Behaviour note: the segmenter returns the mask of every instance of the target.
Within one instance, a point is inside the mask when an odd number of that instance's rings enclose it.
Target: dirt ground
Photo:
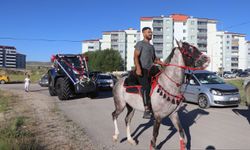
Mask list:
[[[57,108],[56,104],[56,100],[52,100],[45,95],[40,94],[36,91],[27,93],[23,91],[17,90],[11,90],[10,92],[15,95],[12,98],[10,105],[11,109],[4,113],[0,115],[0,122],[7,120],[16,116],[22,116],[27,117],[28,123],[24,128],[26,128],[33,133],[34,133],[35,137],[39,144],[44,148],[41,149],[56,150],[92,150],[97,149],[91,141],[86,134],[84,130],[79,127],[71,120],[67,119],[67,117],[62,114]]]

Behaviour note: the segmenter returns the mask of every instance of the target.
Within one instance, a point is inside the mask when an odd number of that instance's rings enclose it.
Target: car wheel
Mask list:
[[[247,101],[247,105],[250,106],[250,82],[245,88],[246,99]]]
[[[208,98],[205,94],[201,94],[198,98],[198,103],[199,107],[205,109],[209,107],[209,103]]]
[[[1,84],[5,84],[5,81],[3,80],[0,81]]]

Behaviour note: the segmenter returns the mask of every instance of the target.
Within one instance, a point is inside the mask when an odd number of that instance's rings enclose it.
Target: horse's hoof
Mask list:
[[[113,142],[117,142],[118,140],[118,136],[117,135],[113,135]]]
[[[135,146],[136,145],[138,144],[132,139],[128,139],[128,143],[130,143],[130,144]]]

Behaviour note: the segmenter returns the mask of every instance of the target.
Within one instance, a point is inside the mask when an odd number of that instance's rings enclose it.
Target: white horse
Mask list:
[[[180,123],[179,118],[177,111],[181,105],[183,99],[183,95],[181,92],[181,86],[183,82],[184,78],[184,69],[203,69],[207,67],[210,61],[208,57],[200,52],[197,48],[185,42],[177,42],[178,46],[174,48],[168,57],[165,62],[165,66],[161,73],[155,78],[157,78],[153,84],[151,91],[151,104],[153,113],[155,120],[153,130],[153,135],[149,149],[156,148],[156,139],[158,135],[159,129],[162,119],[168,116],[179,133],[180,135],[180,146],[182,150],[186,147],[185,134],[183,129]],[[113,90],[115,110],[112,114],[113,119],[115,128],[115,133],[113,136],[113,140],[116,141],[118,140],[119,130],[118,131],[117,120],[118,116],[124,109],[126,106],[128,111],[125,120],[127,132],[127,139],[130,144],[136,145],[136,143],[131,136],[130,129],[130,123],[133,116],[135,110],[144,111],[144,107],[142,98],[139,94],[135,94],[127,93],[124,87],[124,82],[125,78],[121,78],[114,87]]]

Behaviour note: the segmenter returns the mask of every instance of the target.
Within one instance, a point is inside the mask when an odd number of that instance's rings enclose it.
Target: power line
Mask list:
[[[37,38],[39,39],[33,38],[21,38],[7,37],[0,37],[0,39],[5,40],[9,40],[24,41],[37,41],[52,42],[71,42],[78,43],[83,41],[75,40],[63,40],[49,39],[45,39]]]

